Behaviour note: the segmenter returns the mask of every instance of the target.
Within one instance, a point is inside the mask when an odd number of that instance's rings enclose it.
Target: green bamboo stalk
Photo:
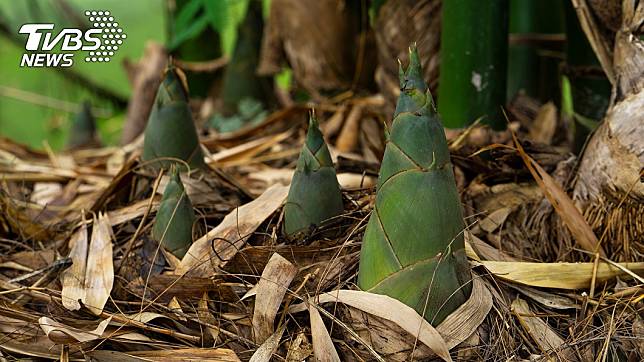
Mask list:
[[[410,63],[405,73],[400,67],[400,79],[401,91],[391,129],[387,135],[387,143],[378,181],[376,202],[363,238],[358,279],[359,286],[364,290],[393,297],[412,307],[432,324],[437,325],[449,314],[468,299],[471,291],[469,265],[464,251],[463,216],[443,127],[423,78],[417,50],[413,47],[410,51]]]
[[[189,106],[187,90],[175,69],[171,67],[166,70],[165,77],[159,87],[148,121],[145,131],[144,146],[142,156],[142,161],[150,161],[151,166],[155,168],[167,168],[176,162],[167,158],[172,158],[184,161],[192,168],[199,168],[205,166],[202,152],[200,146],[196,129]]]
[[[552,41],[534,39],[528,42],[510,43],[508,57],[508,81],[507,100],[511,100],[521,89],[528,95],[546,102],[553,99],[558,94],[559,78],[558,80],[560,59],[553,57],[553,53],[562,49]],[[525,36],[533,36],[554,35],[564,33],[564,17],[563,2],[559,0],[510,0],[510,8],[509,30],[511,34]]]
[[[439,112],[443,118],[445,126],[449,128],[458,128],[466,126],[481,116],[485,116],[484,122],[496,129],[504,129],[506,123],[501,113],[501,108],[505,103],[507,70],[508,24],[508,0],[451,0],[443,2],[442,16],[441,55],[438,96]]]
[[[157,213],[154,222],[152,230],[152,238],[156,241],[162,243],[163,246],[179,258],[183,258],[192,243],[192,229],[195,218],[193,207],[181,181],[179,174],[178,169],[174,168],[169,181],[166,187]]]
[[[328,148],[318,127],[317,120],[311,114],[306,140],[302,148],[291,183],[287,200],[284,209],[284,220],[283,231],[289,237],[296,237],[300,234],[306,233],[324,221],[342,213],[343,209],[342,197],[336,174]]]
[[[566,58],[567,68],[566,75],[570,83],[572,110],[573,114],[567,116],[572,119],[570,123],[573,129],[573,151],[576,153],[580,152],[591,130],[581,123],[578,118],[588,119],[598,123],[604,116],[608,107],[611,93],[611,84],[601,69],[601,66],[580,25],[575,10],[568,1],[565,8],[566,20],[566,33],[567,37],[566,48]]]

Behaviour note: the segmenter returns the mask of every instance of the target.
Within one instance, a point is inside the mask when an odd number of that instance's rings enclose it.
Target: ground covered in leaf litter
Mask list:
[[[181,261],[149,239],[152,222],[169,175],[151,173],[139,159],[141,138],[123,148],[90,149],[59,154],[35,151],[6,140],[0,140],[0,168],[2,184],[0,226],[0,356],[9,360],[25,357],[70,360],[125,360],[300,361],[309,359],[405,361],[436,358],[446,360],[587,360],[599,358],[642,360],[644,325],[641,317],[644,263],[615,263],[610,260],[625,260],[610,247],[604,257],[593,257],[593,241],[585,232],[589,228],[579,213],[569,213],[571,202],[562,188],[574,162],[556,138],[557,120],[527,122],[536,117],[553,117],[547,108],[519,101],[510,109],[511,129],[517,131],[524,147],[518,147],[509,131],[496,133],[479,126],[448,134],[458,185],[465,206],[467,251],[473,270],[473,291],[470,300],[434,329],[413,310],[388,297],[360,292],[355,285],[361,238],[373,205],[379,160],[384,149],[382,122],[388,120],[378,96],[317,105],[318,118],[334,154],[346,212],[300,240],[286,240],[282,235],[282,207],[304,135],[308,106],[294,106],[275,112],[258,125],[227,134],[209,134],[202,138],[211,170],[181,176],[198,216],[192,248]],[[569,228],[580,221],[586,228]],[[552,227],[564,230],[553,237]]]

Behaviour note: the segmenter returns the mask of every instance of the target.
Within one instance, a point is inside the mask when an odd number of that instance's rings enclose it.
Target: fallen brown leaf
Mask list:
[[[593,263],[550,263],[528,262],[482,261],[479,262],[493,274],[502,279],[526,285],[538,287],[566,289],[572,290],[579,289],[586,289],[590,288],[593,272]],[[596,282],[603,282],[619,276],[627,275],[627,273],[619,268],[603,262],[600,262],[597,269]],[[620,265],[635,273],[640,274],[644,273],[644,262],[638,263],[620,263]]]
[[[252,232],[284,202],[288,193],[288,187],[274,184],[259,197],[251,202],[233,210],[219,225],[194,242],[182,260],[175,272],[180,275],[191,272],[201,276],[207,276],[212,274],[213,267],[220,268],[238,252]],[[216,238],[215,251],[213,251],[212,242]]]
[[[252,324],[256,342],[260,344],[270,337],[274,332],[275,317],[286,293],[288,287],[298,271],[294,264],[293,264],[275,252],[271,258],[265,268],[257,285],[256,292],[256,298]]]
[[[282,324],[276,331],[265,340],[255,352],[252,356],[249,362],[267,362],[271,361],[274,354],[278,347],[283,334],[286,328],[286,324]]]
[[[602,256],[607,257],[597,238],[579,210],[574,204],[571,199],[550,175],[536,162],[526,153],[513,132],[513,138],[519,154],[546,197],[554,207],[556,212],[561,218],[579,244],[583,249],[593,253],[597,252]]]
[[[84,225],[73,235],[70,241],[70,256],[73,262],[72,266],[61,274],[63,305],[70,310],[79,310],[81,301],[94,315],[100,315],[110,295],[113,286],[114,278],[112,247],[112,231],[109,219],[106,215],[100,214],[94,219],[91,240],[88,247],[87,240],[87,231]]]
[[[518,298],[512,302],[512,312],[519,321],[521,325],[532,339],[538,346],[541,352],[546,355],[556,355],[558,360],[576,360],[576,356],[566,345],[565,341],[544,321],[533,314],[525,300]]]
[[[318,310],[313,305],[309,305],[308,309],[310,318],[312,341],[314,355],[316,360],[322,362],[337,362],[341,361],[331,339],[328,331],[322,319]]]
[[[95,329],[87,331],[65,325],[47,317],[41,317],[38,322],[41,328],[45,333],[49,339],[58,344],[66,344],[80,342],[87,342],[101,338],[106,328],[112,319],[108,318],[100,322],[98,326]]]

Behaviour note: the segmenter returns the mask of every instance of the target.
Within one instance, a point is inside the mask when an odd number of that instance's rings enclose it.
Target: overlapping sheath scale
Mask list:
[[[418,55],[415,49],[411,49],[408,71],[400,70],[401,92],[388,138],[378,182],[376,202],[363,238],[358,283],[363,290],[391,296],[414,308],[432,324],[438,324],[450,313],[467,300],[471,291],[469,266],[465,256],[463,233],[464,226],[459,197],[456,187],[445,136],[441,122],[422,76]]]

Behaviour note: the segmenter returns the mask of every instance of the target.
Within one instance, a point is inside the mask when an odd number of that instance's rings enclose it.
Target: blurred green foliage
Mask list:
[[[293,79],[292,69],[288,67],[285,67],[280,73],[276,74],[275,79],[277,86],[284,90],[290,90],[292,86]]]
[[[23,68],[19,67],[21,56],[24,52],[24,45],[17,44],[4,36],[0,36],[0,135],[41,149],[45,140],[53,149],[60,149],[65,145],[70,125],[74,115],[56,108],[36,104],[28,98],[20,100],[9,97],[1,90],[5,87],[22,90],[53,99],[80,105],[85,100],[89,100],[93,106],[103,109],[112,116],[105,118],[98,118],[98,127],[102,140],[107,144],[117,144],[120,134],[125,110],[115,109],[113,105],[103,99],[95,97],[83,87],[65,78],[60,72],[50,68]],[[122,65],[124,58],[135,60],[142,55],[147,41],[152,40],[159,42],[165,42],[164,0],[140,0],[134,1],[116,0],[68,0],[69,4],[77,10],[80,17],[85,10],[110,10],[128,37],[109,63],[86,63],[76,55],[73,70],[83,75],[104,87],[124,97],[129,97],[131,90]],[[54,22],[57,29],[74,26],[69,19],[61,17],[60,12],[56,12],[55,2],[50,0],[33,0],[29,1],[0,1],[0,14],[22,44],[26,41],[26,37],[17,31],[24,22]]]
[[[197,36],[209,26],[220,35],[222,43],[222,50],[224,54],[231,54],[235,43],[237,34],[236,27],[243,18],[247,8],[248,0],[189,0],[184,7],[180,9],[174,22],[172,31],[174,35],[172,39],[168,41],[167,47],[171,50],[175,49],[184,42]]]
[[[572,124],[575,128],[577,123],[585,128],[586,132],[591,132],[595,130],[599,124],[600,120],[596,120],[585,116],[579,113],[575,112],[573,92],[570,80],[565,74],[562,78],[561,110],[563,116],[575,121],[577,122]]]
[[[244,98],[239,102],[237,111],[234,115],[226,117],[218,113],[212,117],[209,123],[211,127],[222,133],[235,131],[245,126],[260,124],[269,113],[264,108],[262,103],[252,98]]]
[[[249,0],[189,0],[188,5],[182,8],[174,24],[168,23],[166,7],[166,0],[64,0],[75,10],[72,16],[66,16],[59,6],[59,2],[52,0],[31,0],[27,1],[0,1],[0,21],[6,24],[12,32],[11,37],[0,33],[0,137],[6,137],[41,150],[48,144],[54,151],[63,149],[68,140],[70,128],[75,115],[67,109],[89,100],[93,108],[101,111],[97,118],[98,132],[104,145],[118,145],[126,111],[94,94],[53,68],[20,68],[20,62],[27,36],[18,33],[20,25],[29,22],[54,23],[57,30],[67,27],[77,27],[73,18],[86,20],[83,15],[84,10],[110,10],[128,36],[109,63],[86,63],[76,56],[72,70],[125,99],[130,98],[131,90],[123,65],[125,58],[136,61],[143,55],[146,42],[153,41],[164,44],[171,49],[194,36],[205,27],[210,27],[220,35],[223,54],[231,55],[236,41],[237,26],[244,17]],[[293,79],[290,69],[286,68],[276,78],[277,84],[283,89],[289,89]],[[244,104],[244,110],[239,117],[254,119],[265,115],[265,111],[256,112],[254,105]],[[262,0],[264,18],[269,15],[270,0]],[[167,40],[168,31],[175,36]]]

